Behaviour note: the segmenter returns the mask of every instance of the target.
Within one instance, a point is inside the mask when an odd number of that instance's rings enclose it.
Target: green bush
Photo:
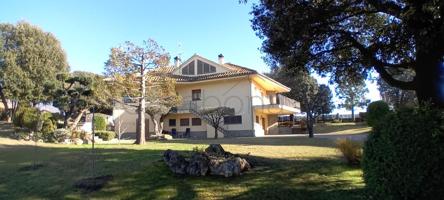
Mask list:
[[[54,143],[55,142],[62,142],[66,139],[69,139],[71,136],[71,131],[67,129],[56,129],[53,133],[52,135]]]
[[[107,122],[106,124],[106,119],[104,117],[100,116],[95,116],[94,122],[94,126],[95,130],[100,131],[104,131],[106,130]]]
[[[341,150],[341,152],[348,163],[348,164],[353,165],[360,165],[362,158],[363,150],[362,152],[362,147],[361,143],[357,142],[347,139],[338,139],[336,142],[337,147],[340,152]]]
[[[364,180],[369,193],[373,199],[438,199],[444,197],[444,146],[443,115],[440,111],[431,109],[427,107],[419,108],[405,108],[392,113],[387,114],[384,120],[377,123],[365,144],[363,162]]]
[[[390,109],[387,103],[381,100],[379,101],[375,101],[369,104],[367,108],[367,117],[366,115],[367,123],[368,125],[373,127],[374,126],[382,119],[384,118],[384,116],[390,112]]]
[[[30,129],[34,129],[37,123],[38,119],[38,110],[35,108],[28,107],[24,106],[21,106],[16,112],[14,117],[13,122],[15,126],[22,127]]]
[[[95,131],[95,135],[104,140],[104,141],[108,141],[114,138],[115,138],[116,135],[115,132],[111,131]]]

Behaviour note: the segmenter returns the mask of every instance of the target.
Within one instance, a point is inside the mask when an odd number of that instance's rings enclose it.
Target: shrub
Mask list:
[[[444,120],[443,115],[440,111],[431,109],[427,107],[421,107],[419,108],[405,108],[392,113],[387,114],[384,120],[377,123],[365,144],[363,162],[364,180],[369,193],[375,199],[433,199],[442,198],[444,191],[442,188],[444,184],[444,136],[442,128]]]
[[[28,107],[24,106],[22,106],[16,111],[15,116],[13,120],[14,125],[20,127],[24,127],[30,129],[34,129],[37,123],[38,119],[38,110],[35,108]]]
[[[95,135],[104,140],[104,141],[108,141],[114,138],[115,138],[116,135],[115,132],[111,131],[95,131]]]
[[[100,131],[104,131],[106,130],[107,122],[106,124],[106,119],[104,117],[100,116],[95,116],[94,122],[94,126],[95,130]]]
[[[53,133],[53,137],[55,142],[62,142],[66,139],[70,138],[71,136],[71,131],[66,129],[56,129]]]
[[[368,125],[373,127],[378,121],[384,118],[384,116],[390,112],[390,109],[387,103],[381,100],[379,101],[375,101],[369,104],[367,108],[367,123]]]
[[[353,165],[360,165],[362,158],[362,144],[358,142],[347,139],[338,139],[336,142],[337,147],[341,152],[348,163],[348,164]]]
[[[42,136],[42,139],[46,142],[55,142],[55,140],[54,133],[57,127],[51,119],[47,118],[48,119],[43,119],[43,123],[41,132]]]

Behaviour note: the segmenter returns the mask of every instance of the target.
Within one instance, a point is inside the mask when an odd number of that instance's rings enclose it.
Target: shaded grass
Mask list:
[[[259,162],[259,166],[241,177],[230,178],[216,177],[183,177],[173,175],[167,168],[161,159],[163,151],[169,148],[186,152],[191,150],[195,146],[203,146],[216,141],[212,140],[193,141],[190,145],[189,141],[151,142],[144,146],[128,145],[99,145],[96,154],[92,154],[88,145],[76,146],[40,144],[37,148],[28,145],[8,144],[0,145],[0,171],[9,173],[0,173],[0,199],[107,199],[359,199],[363,197],[362,173],[360,169],[349,167],[343,163],[337,151],[333,148],[334,143],[329,140],[322,139],[292,138],[284,140],[264,141],[271,138],[264,138],[260,141],[253,138],[238,138],[229,140],[222,140],[224,148],[234,153],[251,153]],[[74,189],[73,184],[80,179],[108,174],[112,174],[114,178],[101,191],[86,193]],[[44,167],[31,171],[18,171],[17,169],[31,164],[34,159]],[[93,156],[96,158],[94,174],[91,170]]]

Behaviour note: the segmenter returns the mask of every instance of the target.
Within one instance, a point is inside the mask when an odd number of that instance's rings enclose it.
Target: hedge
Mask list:
[[[404,108],[392,113],[387,114],[384,119],[375,125],[365,144],[363,162],[364,180],[371,199],[435,199],[444,197],[444,134],[442,128],[444,124],[443,115],[441,111],[432,109],[428,107],[422,107],[418,108]]]
[[[366,114],[367,120],[367,124],[372,127],[376,125],[376,123],[384,118],[384,116],[390,112],[390,109],[387,103],[381,100],[380,101],[376,101],[369,104],[367,108],[367,112]]]

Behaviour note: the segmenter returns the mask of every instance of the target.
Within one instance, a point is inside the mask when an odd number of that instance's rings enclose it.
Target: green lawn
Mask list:
[[[362,171],[357,168],[348,167],[341,159],[340,155],[334,147],[334,141],[326,139],[311,139],[299,137],[291,138],[246,138],[211,140],[191,140],[160,142],[149,142],[144,146],[128,145],[98,145],[95,167],[95,175],[113,174],[114,178],[106,187],[99,191],[91,193],[83,193],[74,189],[72,184],[77,180],[91,176],[92,155],[88,145],[75,146],[48,144],[40,144],[36,147],[30,143],[17,141],[0,137],[0,199],[363,199],[363,192]],[[250,153],[259,161],[259,165],[249,172],[240,177],[231,178],[215,177],[183,177],[173,175],[167,168],[161,159],[162,152],[167,149],[189,151],[195,146],[204,146],[209,143],[221,142],[225,149],[234,153]],[[44,166],[34,171],[20,171],[21,167],[30,165],[34,161]]]
[[[369,133],[371,129],[366,123],[367,122],[354,122],[334,123],[327,122],[325,123],[319,123],[315,124],[314,131],[315,129],[315,133],[321,134],[325,133],[342,134],[358,134]]]

